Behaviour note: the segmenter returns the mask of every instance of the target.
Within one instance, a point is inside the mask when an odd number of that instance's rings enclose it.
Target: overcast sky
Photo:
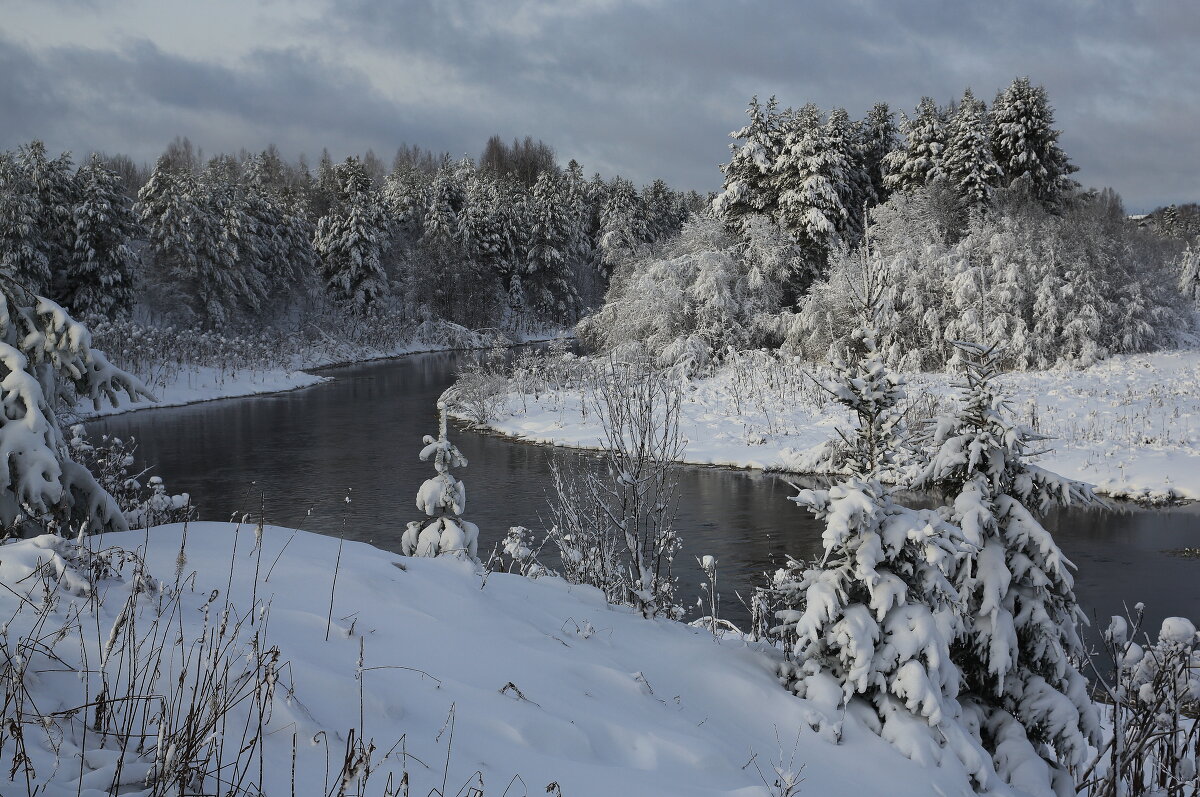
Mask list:
[[[1200,201],[1200,4],[1197,0],[1129,2],[827,0],[817,3],[722,0],[509,2],[490,0],[6,0],[0,15],[0,150],[38,137],[57,150],[125,152],[150,162],[175,135],[185,135],[208,153],[276,144],[289,157],[305,152],[313,163],[324,146],[337,158],[372,148],[388,161],[400,142],[477,157],[488,135],[535,136],[553,144],[563,162],[574,156],[588,172],[620,173],[642,183],[661,175],[677,188],[717,189],[731,130],[741,126],[748,97],[776,94],[783,105],[841,105],[859,117],[877,100],[910,110],[924,94],[946,103],[968,86],[987,100],[1016,75],[1027,75],[1048,89],[1064,145],[1085,185],[1109,185],[1120,191],[1132,213],[1172,202]]]

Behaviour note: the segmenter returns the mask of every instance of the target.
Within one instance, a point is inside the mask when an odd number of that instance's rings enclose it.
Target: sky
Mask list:
[[[477,157],[489,135],[540,138],[555,147],[561,162],[575,157],[588,173],[622,174],[642,184],[660,176],[679,189],[718,189],[732,131],[742,125],[749,97],[776,95],[783,106],[841,106],[860,117],[878,100],[908,111],[926,94],[945,104],[968,88],[987,100],[1019,74],[1046,87],[1067,152],[1085,186],[1113,186],[1133,213],[1200,198],[1200,4],[1193,0],[1007,0],[826,0],[822,2],[723,0],[527,0],[189,0],[4,0],[0,19],[0,150],[40,137],[50,150],[123,152],[150,163],[177,134],[209,153],[276,146],[290,158],[305,152],[313,164],[325,146],[336,159],[371,148],[387,162],[401,143]]]

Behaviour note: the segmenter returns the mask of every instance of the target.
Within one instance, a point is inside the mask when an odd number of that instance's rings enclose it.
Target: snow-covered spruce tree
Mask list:
[[[286,228],[284,207],[274,189],[263,158],[259,155],[251,155],[243,165],[240,177],[241,184],[240,209],[245,229],[239,254],[244,268],[252,268],[264,277],[273,290],[296,284],[298,275],[295,264],[288,259],[288,247],[285,241]]]
[[[573,322],[579,309],[579,297],[572,283],[568,257],[571,240],[571,229],[560,178],[552,171],[543,171],[538,176],[530,194],[528,206],[527,252],[524,285],[527,294],[532,297],[534,306],[543,318]]]
[[[652,241],[658,241],[677,232],[686,215],[683,211],[678,195],[669,188],[664,180],[656,179],[642,189],[642,202],[646,210],[648,238]]]
[[[965,625],[952,653],[962,677],[960,699],[1000,775],[1014,786],[1034,794],[1074,794],[1067,768],[1081,765],[1100,738],[1099,720],[1085,680],[1071,661],[1083,652],[1076,625],[1086,621],[1073,593],[1072,566],[1035,515],[1055,505],[1086,504],[1096,500],[1089,487],[1025,462],[1029,446],[1039,438],[1011,422],[1006,404],[996,385],[998,350],[967,343],[957,343],[965,371],[958,410],[938,421],[930,439],[931,459],[914,485],[920,489],[942,489],[950,495],[949,514],[975,551],[962,564],[955,578]]]
[[[634,255],[649,239],[645,210],[640,197],[631,182],[617,176],[612,182],[601,214],[598,246],[601,254],[601,264],[605,275],[611,275],[617,265]]]
[[[1071,164],[1057,142],[1060,132],[1053,128],[1053,114],[1044,87],[1032,86],[1028,77],[1018,77],[996,97],[992,109],[991,141],[995,159],[1003,173],[1006,186],[1021,180],[1027,184],[1027,189],[1037,200],[1057,204],[1077,186],[1069,176],[1078,169]]]
[[[825,144],[844,164],[844,173],[839,191],[841,203],[846,212],[838,229],[838,238],[848,247],[856,246],[865,232],[867,208],[876,204],[877,200],[871,181],[862,140],[862,132],[858,124],[850,119],[846,109],[836,108],[830,112],[825,128]]]
[[[1000,184],[1002,173],[994,157],[989,134],[986,106],[967,89],[948,125],[946,147],[942,156],[942,166],[946,177],[968,203],[975,206],[988,203],[995,188]]]
[[[849,449],[846,465],[851,473],[828,490],[803,490],[792,499],[825,523],[822,559],[806,563],[792,560],[775,574],[770,592],[780,624],[770,631],[783,637],[791,657],[779,670],[782,682],[835,717],[840,710],[853,714],[912,759],[926,766],[940,766],[955,760],[980,788],[987,788],[992,772],[988,757],[963,720],[957,699],[961,679],[950,648],[960,627],[957,592],[951,578],[963,549],[960,532],[933,510],[912,510],[896,504],[878,477],[890,465],[901,423],[902,382],[883,365],[869,330],[857,334],[858,353],[850,359],[835,359],[835,379],[825,387],[856,416],[855,430],[841,434]],[[840,721],[833,721],[833,736],[840,737]]]
[[[52,300],[37,296],[5,274],[0,275],[0,406],[0,537],[53,532],[75,535],[81,528],[90,531],[113,531],[127,528],[119,508],[86,468],[71,460],[66,439],[54,413],[60,402],[80,398],[91,399],[98,409],[103,400],[115,405],[122,393],[132,400],[151,397],[145,387],[134,377],[114,367],[101,352],[92,349],[89,331]]]
[[[889,194],[884,181],[886,156],[896,149],[899,130],[893,113],[886,103],[876,103],[861,122],[861,144],[864,164],[877,202],[885,202]]]
[[[39,205],[36,191],[24,171],[10,153],[2,152],[0,156],[0,275],[22,285],[48,285],[50,275],[38,221]]]
[[[343,195],[318,222],[313,241],[313,249],[320,263],[322,277],[335,297],[355,310],[362,310],[374,303],[386,292],[388,282],[380,258],[387,234],[387,220],[375,191],[371,190],[357,169],[349,168],[344,173],[340,190]]]
[[[774,165],[783,146],[775,97],[770,98],[764,107],[756,97],[752,97],[747,110],[750,121],[745,127],[730,133],[730,137],[741,143],[730,144],[731,155],[729,163],[720,166],[724,175],[723,188],[713,201],[713,209],[719,218],[734,224],[747,214],[775,213],[778,195],[772,175]]]
[[[908,191],[931,184],[944,176],[942,157],[946,145],[947,135],[943,114],[931,97],[923,97],[916,110],[916,115],[912,118],[902,115],[903,144],[885,157],[886,172],[884,180],[886,188],[891,192]]]
[[[421,461],[433,461],[436,475],[422,484],[417,494],[416,504],[430,519],[409,522],[401,540],[403,554],[430,557],[446,554],[473,559],[477,558],[478,526],[461,518],[466,506],[466,489],[464,484],[450,473],[453,468],[467,467],[467,460],[448,439],[445,399],[438,401],[439,431],[437,439],[427,435],[423,438],[424,446],[420,454]]]
[[[38,230],[38,239],[47,264],[48,282],[31,282],[28,287],[42,292],[51,287],[54,298],[61,298],[64,288],[63,284],[73,251],[72,210],[77,200],[76,185],[69,152],[63,153],[57,158],[49,159],[43,142],[35,140],[19,148],[17,159],[36,200],[37,208],[34,222]]]
[[[81,195],[72,212],[74,247],[67,270],[65,302],[72,312],[82,317],[117,318],[128,314],[134,301],[134,277],[136,257],[130,243],[139,230],[128,196],[121,189],[119,177],[95,154],[80,168],[76,177]]]
[[[801,278],[806,283],[826,272],[830,253],[845,243],[841,235],[849,226],[850,213],[843,203],[853,168],[848,152],[831,139],[829,126],[821,123],[820,112],[815,106],[807,106],[787,121],[783,149],[774,166],[775,185],[778,192],[778,222],[795,239],[808,273]],[[800,294],[807,288],[805,284],[797,287]]]
[[[172,311],[184,310],[188,319],[209,328],[223,325],[232,309],[257,298],[262,288],[256,275],[247,273],[238,267],[236,241],[242,230],[241,222],[222,176],[226,171],[226,163],[213,163],[200,178],[189,171],[175,167],[163,156],[140,192],[136,209],[146,231],[154,263],[147,279],[169,298]]]

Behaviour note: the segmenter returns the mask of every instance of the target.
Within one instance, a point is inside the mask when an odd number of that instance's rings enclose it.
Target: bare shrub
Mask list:
[[[680,460],[685,444],[678,427],[683,388],[678,377],[655,369],[647,362],[610,362],[598,374],[586,398],[601,421],[604,473],[565,474],[556,467],[552,538],[561,553],[567,578],[601,588],[610,600],[634,606],[646,616],[680,613],[675,603],[676,581],[672,571],[674,557],[681,544],[674,526],[677,479],[671,467]]]

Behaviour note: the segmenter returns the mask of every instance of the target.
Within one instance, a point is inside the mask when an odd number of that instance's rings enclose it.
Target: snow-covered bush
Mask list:
[[[1059,794],[1072,782],[1066,770],[1086,763],[1090,746],[1100,742],[1100,724],[1084,678],[1073,664],[1083,652],[1076,625],[1087,622],[1073,595],[1073,566],[1035,516],[1055,505],[1086,504],[1095,500],[1090,488],[1025,462],[1030,443],[1040,438],[1010,420],[1008,407],[995,382],[1000,357],[995,349],[962,343],[956,345],[965,368],[957,411],[939,420],[930,437],[931,459],[914,484],[918,489],[940,489],[949,494],[948,519],[960,528],[970,551],[954,575],[964,625],[952,651],[962,680],[959,698],[970,725],[977,729],[999,775],[1016,787],[1043,794],[1050,782]]]
[[[1013,369],[1039,369],[1062,365],[1089,365],[1112,354],[1145,351],[1168,345],[1189,325],[1168,254],[1154,237],[1125,223],[1106,196],[1082,196],[1054,215],[1014,190],[998,198],[992,211],[972,214],[959,231],[960,213],[942,205],[943,191],[937,186],[899,194],[873,211],[868,249],[835,257],[827,280],[814,286],[789,329],[787,347],[811,359],[822,359],[831,346],[840,345],[858,324],[847,290],[867,268],[885,271],[888,288],[878,330],[880,345],[891,366],[906,370],[935,370],[948,367],[948,340],[976,340],[1006,344],[1002,366]]]
[[[501,566],[506,572],[519,574],[528,578],[537,578],[550,572],[537,558],[542,546],[534,540],[533,532],[524,526],[511,527],[497,548],[498,554],[493,556],[493,562],[488,562],[491,568],[497,557]]]
[[[466,415],[473,423],[482,426],[494,419],[502,407],[508,394],[509,382],[505,372],[506,349],[494,349],[488,351],[465,356],[458,369],[454,384],[444,397],[448,405]]]
[[[456,467],[467,467],[467,460],[449,440],[447,434],[446,404],[439,400],[439,434],[437,438],[426,435],[423,440],[425,445],[420,454],[421,461],[428,461],[432,459],[437,475],[422,484],[417,494],[416,504],[431,520],[409,522],[402,538],[402,550],[405,555],[432,556],[446,554],[473,559],[477,558],[478,526],[461,518],[466,506],[466,486],[449,472]]]
[[[770,343],[775,333],[785,277],[793,269],[792,244],[765,216],[746,224],[746,243],[729,235],[721,222],[707,215],[690,217],[679,237],[647,254],[623,264],[614,276],[603,307],[578,325],[578,335],[597,351],[619,354],[641,349],[653,353],[660,368],[681,365],[690,371],[704,368],[729,347],[741,349]]]
[[[194,517],[195,509],[187,493],[169,494],[160,476],[147,476],[148,471],[132,472],[135,461],[136,440],[131,438],[127,440],[105,435],[95,442],[89,440],[83,425],[77,424],[71,427],[70,451],[73,459],[88,469],[119,506],[130,528],[148,528],[152,526],[185,521]]]
[[[1108,665],[1103,673],[1095,656],[1091,660],[1103,699],[1101,706],[1110,718],[1111,734],[1081,779],[1082,792],[1091,795],[1195,794],[1199,773],[1197,766],[1200,755],[1200,725],[1195,719],[1200,706],[1200,641],[1194,624],[1183,617],[1166,617],[1154,642],[1141,630],[1144,608],[1139,602],[1127,616],[1113,616],[1102,638]],[[1141,632],[1145,645],[1136,641]]]
[[[139,380],[111,364],[102,352],[93,348],[89,331],[55,302],[30,294],[7,274],[0,274],[0,449],[0,536],[21,536],[28,533],[51,531],[66,533],[126,529],[126,522],[118,505],[86,468],[73,460],[55,412],[61,403],[72,405],[77,398],[91,400],[97,408],[105,401],[116,404],[122,394],[132,401],[152,396]]]

